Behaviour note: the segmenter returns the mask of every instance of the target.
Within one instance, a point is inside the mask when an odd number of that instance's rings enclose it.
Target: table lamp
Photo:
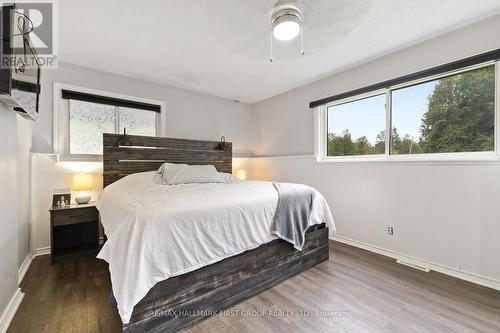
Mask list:
[[[89,192],[92,188],[92,175],[90,174],[80,173],[73,176],[73,191],[79,191],[74,200],[79,204],[85,204],[89,202],[91,198],[91,196]]]
[[[239,169],[237,172],[236,177],[241,180],[246,180],[246,170],[242,169]]]

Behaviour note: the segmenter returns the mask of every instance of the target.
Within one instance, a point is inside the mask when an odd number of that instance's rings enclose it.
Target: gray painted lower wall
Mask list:
[[[497,259],[500,249],[498,238],[500,231],[500,207],[497,203],[500,193],[500,162],[484,164],[437,164],[423,163],[409,164],[387,163],[318,163],[314,156],[296,157],[252,158],[253,178],[274,181],[305,183],[315,188],[324,195],[331,209],[339,236],[416,259],[422,262],[427,262],[448,270],[465,274],[488,286],[500,289],[500,266]],[[390,236],[387,232],[388,225],[394,227],[394,235]]]
[[[253,158],[252,168],[253,178],[260,179],[305,183],[318,189],[325,195],[332,210],[339,235],[359,243],[416,258],[457,272],[466,271],[470,277],[477,276],[500,289],[500,270],[497,259],[500,249],[498,241],[500,214],[497,202],[500,195],[500,163],[483,162],[466,165],[462,163],[375,163],[371,162],[349,163],[318,163],[314,157],[314,112],[307,107],[310,101],[347,91],[490,50],[500,48],[500,15],[468,27],[427,41],[395,53],[253,105],[253,153],[263,158]],[[387,226],[394,226],[396,234],[390,238],[387,234]],[[273,158],[265,157],[291,155],[291,157]]]

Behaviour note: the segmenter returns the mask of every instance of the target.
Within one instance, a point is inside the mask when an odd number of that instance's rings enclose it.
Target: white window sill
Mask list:
[[[327,157],[317,157],[317,163],[374,163],[403,164],[424,164],[437,165],[441,164],[452,165],[460,165],[492,163],[500,163],[500,156],[493,153],[469,153],[467,154],[455,153],[447,154],[432,155],[428,154],[424,155],[404,155],[383,155],[361,156],[349,156]]]
[[[103,162],[103,156],[101,155],[85,154],[66,154],[68,155],[60,154],[55,154],[55,160],[58,162]]]

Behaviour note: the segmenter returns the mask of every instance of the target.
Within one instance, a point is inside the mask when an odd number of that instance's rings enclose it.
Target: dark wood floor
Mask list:
[[[321,264],[265,292],[234,307],[222,316],[214,317],[190,329],[189,332],[260,332],[435,332],[500,332],[500,292],[455,279],[435,272],[425,273],[397,264],[391,259],[335,242],[332,248],[330,261]],[[21,286],[26,295],[9,329],[8,333],[39,332],[120,332],[120,320],[116,312],[107,306],[110,283],[106,264],[92,257],[66,258],[50,266],[50,257],[46,256],[34,260]]]

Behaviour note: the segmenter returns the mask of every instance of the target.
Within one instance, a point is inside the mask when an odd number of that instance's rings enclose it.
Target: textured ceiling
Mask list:
[[[269,63],[269,45],[270,37],[269,16],[274,0],[65,0],[59,2],[60,60],[80,65],[223,97],[253,103],[300,86],[340,70],[424,39],[499,13],[500,0],[300,0],[305,16],[304,36],[306,55],[300,56],[298,39],[290,42],[274,42],[275,63]]]

